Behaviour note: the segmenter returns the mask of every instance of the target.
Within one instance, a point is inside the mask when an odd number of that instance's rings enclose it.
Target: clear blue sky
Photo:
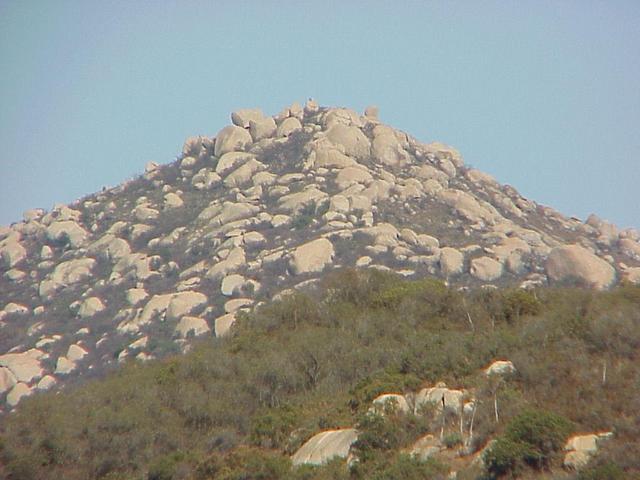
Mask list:
[[[519,189],[524,195],[567,214],[585,218],[591,211],[622,226],[640,227],[640,1],[626,1],[445,1],[437,2],[327,1],[56,1],[0,0],[0,225],[20,220],[22,210],[70,201],[141,172],[146,161],[170,162],[179,154],[184,138],[194,134],[213,135],[228,122],[230,110],[258,106],[271,115],[292,102],[314,97],[321,105],[339,105],[361,110],[368,104],[378,104],[382,120],[424,141],[440,140],[458,147],[468,163]]]

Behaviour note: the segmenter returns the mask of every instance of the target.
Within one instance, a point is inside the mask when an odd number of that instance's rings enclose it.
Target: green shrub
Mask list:
[[[541,310],[541,303],[535,295],[535,293],[528,290],[520,289],[507,291],[504,295],[503,304],[504,315],[507,321],[518,321],[522,315],[538,315]]]
[[[565,418],[552,412],[531,409],[523,412],[512,419],[507,426],[505,433],[505,437],[524,446],[524,461],[535,468],[543,468],[548,466],[554,454],[562,449],[567,438],[573,429],[573,424]]]
[[[448,434],[444,436],[443,440],[443,444],[448,448],[450,449],[457,446],[462,445],[463,441],[463,439],[460,433],[458,432],[454,432]]]
[[[250,440],[253,445],[259,446],[265,448],[282,448],[296,424],[298,420],[296,415],[290,407],[287,406],[268,410],[253,417],[251,429]]]
[[[612,462],[607,462],[602,464],[586,468],[577,475],[577,480],[622,480],[625,478],[625,474],[621,467]]]
[[[524,452],[524,446],[520,443],[504,437],[499,437],[487,451],[484,455],[484,461],[488,472],[494,479],[509,474],[516,476],[522,468],[522,459]]]
[[[421,461],[409,455],[403,454],[399,454],[394,460],[370,477],[376,480],[421,480],[425,479],[436,480],[443,480],[447,478],[448,468],[440,463],[432,459],[425,461]]]
[[[572,423],[563,417],[551,412],[540,410],[529,409],[515,416],[508,424],[503,435],[499,437],[485,455],[485,462],[489,473],[495,477],[503,476],[508,474],[515,475],[524,465],[538,469],[548,468],[555,456],[562,448],[573,427]]]

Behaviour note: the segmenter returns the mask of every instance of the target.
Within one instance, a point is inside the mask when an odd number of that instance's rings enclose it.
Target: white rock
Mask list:
[[[5,367],[9,369],[18,382],[29,383],[36,379],[41,377],[43,371],[41,367],[40,361],[45,355],[42,351],[35,349],[31,349],[21,353],[8,353],[0,356],[0,367]]]
[[[131,305],[135,306],[142,302],[148,296],[144,288],[132,288],[127,290],[126,297],[127,302]]]
[[[568,245],[557,247],[552,250],[546,262],[546,268],[547,274],[551,280],[557,282],[573,278],[583,282],[587,285],[597,289],[603,289],[612,285],[615,280],[615,271],[611,265],[579,245]]]
[[[494,362],[488,367],[484,371],[487,376],[497,375],[501,376],[511,374],[515,372],[516,370],[512,362],[508,361],[499,360]]]
[[[89,297],[83,301],[77,313],[80,318],[88,318],[92,317],[106,308],[99,297]]]
[[[77,368],[76,364],[65,357],[60,355],[57,360],[55,372],[53,373],[60,375],[64,375],[68,374],[72,372]]]
[[[9,368],[5,367],[0,367],[0,395],[4,394],[5,392],[10,390],[18,382],[15,376]]]
[[[6,400],[7,405],[12,408],[16,406],[23,398],[32,394],[32,390],[29,386],[24,383],[17,383],[7,395]]]
[[[471,262],[470,271],[471,275],[483,281],[492,281],[501,277],[503,273],[503,265],[499,262],[489,257],[481,257],[472,260]]]
[[[221,337],[226,335],[235,321],[235,313],[229,313],[218,317],[215,321],[214,331],[216,337]]]
[[[255,159],[255,155],[249,153],[232,151],[225,154],[221,156],[216,165],[215,171],[219,174],[223,175],[232,170],[242,165],[250,160]]]
[[[431,404],[435,407],[437,411],[441,412],[444,405],[444,409],[459,415],[462,411],[462,400],[464,396],[464,391],[449,389],[442,384],[437,385],[439,386],[423,389],[416,395],[415,404],[415,413],[419,414],[423,406]]]
[[[221,293],[226,296],[231,296],[235,294],[240,293],[245,286],[247,282],[245,278],[241,275],[237,274],[231,274],[224,277],[221,284]]]
[[[36,390],[42,391],[47,390],[53,387],[57,382],[55,378],[51,375],[45,375],[38,383],[36,388],[38,389]]]
[[[264,113],[259,109],[241,109],[231,113],[231,117],[232,123],[237,126],[245,129],[250,127],[250,121],[260,121],[265,118]]]
[[[216,136],[214,155],[219,157],[228,152],[246,150],[251,145],[252,141],[250,133],[243,128],[236,126],[226,126]]]
[[[45,232],[48,239],[53,242],[61,242],[66,241],[71,247],[76,248],[80,247],[85,241],[88,236],[88,232],[74,221],[69,220],[67,221],[57,221],[48,226]]]
[[[352,444],[355,443],[358,437],[358,433],[355,429],[349,428],[348,429],[330,430],[319,433],[309,439],[291,458],[293,466],[305,464],[314,465],[322,465],[337,457],[345,459],[348,455]]]
[[[273,137],[276,133],[276,123],[272,117],[266,117],[259,120],[249,120],[249,131],[254,143],[264,139]]]
[[[179,337],[186,338],[191,331],[195,336],[199,336],[209,332],[210,329],[207,323],[204,319],[197,317],[187,316],[183,316],[180,320],[175,328],[175,332],[179,334]]]
[[[446,277],[454,276],[462,273],[464,261],[464,255],[456,249],[449,247],[440,248],[440,255],[439,262],[441,273]]]
[[[409,413],[411,409],[404,395],[398,394],[383,394],[376,397],[373,401],[373,409],[380,413],[384,413],[386,409],[391,407],[393,404],[395,411],[403,413]]]
[[[335,253],[332,243],[328,240],[324,238],[320,238],[297,247],[293,252],[290,261],[290,267],[293,274],[297,275],[312,272],[321,272],[326,266],[332,262]]]
[[[302,129],[302,125],[298,119],[294,117],[288,117],[282,121],[278,127],[276,133],[277,137],[288,137],[294,132]]]
[[[77,344],[73,344],[69,346],[66,357],[70,361],[74,363],[84,358],[88,353],[84,348]]]
[[[358,127],[339,124],[334,124],[326,133],[328,139],[334,144],[343,148],[346,155],[358,159],[365,159],[369,157],[371,149],[370,141]]]
[[[180,292],[172,296],[166,310],[166,318],[170,320],[177,320],[183,316],[188,315],[207,304],[208,301],[207,296],[199,292],[191,291],[186,291]]]

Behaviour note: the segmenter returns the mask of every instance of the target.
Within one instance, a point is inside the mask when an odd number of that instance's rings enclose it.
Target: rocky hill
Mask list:
[[[454,287],[578,285],[604,290],[621,282],[640,283],[640,234],[634,230],[621,230],[593,215],[584,223],[521,196],[512,186],[498,184],[491,176],[465,165],[458,151],[439,143],[424,143],[379,121],[376,108],[368,108],[362,116],[346,108],[322,108],[311,100],[303,107],[295,103],[272,118],[257,110],[240,110],[231,115],[232,124],[221,129],[215,137],[189,137],[178,160],[165,165],[150,163],[142,176],[47,212],[40,209],[25,212],[23,221],[0,229],[0,401],[5,411],[15,408],[24,396],[74,383],[133,358],[144,361],[189,349],[194,337],[226,335],[233,326],[236,316],[264,301],[313,285],[324,273],[345,267],[388,270],[413,279],[435,275]]]

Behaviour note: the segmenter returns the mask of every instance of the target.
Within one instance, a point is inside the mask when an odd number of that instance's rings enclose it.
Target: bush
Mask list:
[[[623,480],[625,476],[624,472],[620,466],[612,462],[607,462],[599,465],[587,468],[578,474],[577,480]]]
[[[296,424],[297,418],[291,407],[286,406],[281,408],[267,410],[261,414],[255,416],[252,421],[250,440],[252,444],[265,448],[282,448]]]
[[[507,426],[503,435],[499,437],[485,455],[485,462],[489,473],[495,477],[503,476],[508,474],[515,475],[525,465],[538,469],[548,468],[555,456],[562,448],[573,427],[572,423],[563,417],[548,411],[530,409],[523,412],[512,419]]]
[[[573,429],[572,423],[564,417],[547,411],[530,409],[525,411],[513,418],[507,426],[505,433],[506,438],[514,442],[520,443],[524,448],[524,461],[535,468],[547,467],[552,459],[554,454],[562,449],[567,438]]]

